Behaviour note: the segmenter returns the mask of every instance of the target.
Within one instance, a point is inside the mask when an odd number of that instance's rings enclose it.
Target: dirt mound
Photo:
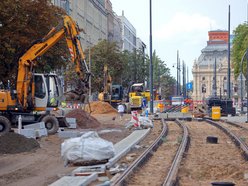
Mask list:
[[[85,110],[80,109],[77,109],[73,110],[67,114],[66,113],[66,117],[71,118],[76,118],[77,124],[78,127],[82,129],[96,128],[100,126],[100,122],[95,118],[91,116],[90,115],[89,113],[84,111]]]
[[[91,109],[91,113],[94,114],[100,114],[113,113],[117,113],[117,110],[114,108],[108,103],[106,102],[97,101],[93,102],[90,102],[90,107],[88,104],[85,109],[88,112],[90,112],[90,108]]]
[[[0,137],[0,154],[14,154],[22,152],[28,152],[40,147],[39,143],[34,139],[30,138],[26,138],[25,136],[15,133],[11,132],[12,133],[7,133],[1,136]]]

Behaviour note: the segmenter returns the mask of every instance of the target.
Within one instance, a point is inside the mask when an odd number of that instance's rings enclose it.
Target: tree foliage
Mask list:
[[[93,76],[92,86],[93,90],[98,91],[102,91],[103,86],[103,82],[104,72],[103,74],[104,65],[107,65],[108,67],[109,72],[113,80],[113,82],[120,84],[121,83],[122,73],[124,72],[125,62],[122,57],[118,47],[116,43],[114,42],[109,42],[105,40],[104,40],[102,41],[101,41],[90,49],[91,59],[91,72],[93,73],[94,77]],[[89,50],[87,53],[86,51],[86,56],[90,55],[89,54]]]
[[[6,82],[7,79],[15,79],[16,75],[17,75],[18,59],[32,44],[35,40],[43,38],[50,30],[54,26],[56,26],[61,19],[61,14],[65,14],[62,10],[52,5],[49,0],[5,0],[0,2],[0,22],[2,26],[0,28],[0,75],[1,81]],[[55,67],[57,67],[60,62],[64,62],[60,58],[60,56],[65,54],[64,50],[65,46],[63,42],[58,45],[54,46],[54,48],[46,53],[39,61],[39,66],[35,69],[40,69],[40,71],[49,71]]]
[[[235,36],[233,41],[232,54],[232,61],[234,69],[234,73],[236,77],[238,76],[241,70],[240,68],[241,66],[241,61],[244,54],[247,48],[248,44],[248,28],[246,23],[242,24],[241,24],[234,30],[234,34]],[[246,70],[245,70],[247,65],[246,58],[244,58],[243,67],[243,73],[246,74]]]

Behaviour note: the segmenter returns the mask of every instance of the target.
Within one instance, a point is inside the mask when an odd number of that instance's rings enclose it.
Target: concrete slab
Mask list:
[[[36,133],[34,129],[21,129],[20,132],[21,135],[23,135],[28,138],[34,138],[35,140],[36,136]]]
[[[48,133],[46,128],[42,128],[44,129],[39,129],[35,131],[36,133],[36,137],[39,137],[48,136]]]
[[[62,138],[70,138],[79,137],[80,136],[80,132],[78,131],[59,131],[58,134],[59,137]]]
[[[116,154],[113,158],[109,159],[108,163],[106,165],[107,169],[108,168],[112,167],[115,163],[129,151],[137,144],[149,133],[151,129],[149,128],[150,129],[137,130],[135,131],[127,137],[121,141],[115,144],[114,147]]]
[[[48,186],[85,186],[96,180],[98,177],[96,173],[93,173],[89,176],[65,176],[55,182]]]
[[[39,122],[37,123],[25,125],[22,127],[25,129],[45,129],[45,123],[43,122]]]
[[[83,173],[88,172],[86,173],[91,172],[91,173],[94,172],[100,173],[105,172],[106,168],[105,164],[102,165],[98,165],[88,166],[83,166],[79,167],[76,169],[72,171],[72,175],[74,175],[78,173]]]

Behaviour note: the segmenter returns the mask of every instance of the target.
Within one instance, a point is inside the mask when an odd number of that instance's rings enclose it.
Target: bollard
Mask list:
[[[22,124],[22,118],[20,114],[18,117],[18,133],[21,134]]]

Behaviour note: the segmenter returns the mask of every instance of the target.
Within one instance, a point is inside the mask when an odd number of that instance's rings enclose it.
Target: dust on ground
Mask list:
[[[72,166],[64,167],[64,163],[61,157],[61,143],[65,140],[59,138],[57,134],[56,134],[36,140],[40,146],[38,149],[14,154],[4,154],[0,156],[0,185],[11,186],[34,186],[32,185],[41,186],[46,186],[54,182],[63,176],[69,174],[73,170],[77,168]],[[131,131],[127,130],[124,125],[130,119],[130,115],[124,115],[124,119],[121,121],[117,116],[117,112],[109,112],[106,114],[89,114],[82,110],[75,109],[67,116],[73,117],[73,114],[76,114],[78,122],[80,128],[76,129],[69,129],[74,130],[84,131],[88,130],[99,131],[108,129],[111,132],[99,134],[99,136],[111,142],[116,143],[120,141],[131,133]],[[85,119],[85,115],[92,119]],[[26,148],[22,142],[22,148]],[[3,144],[7,145],[4,139]],[[16,139],[16,143],[20,143]],[[112,129],[119,129],[117,130],[111,130]]]

